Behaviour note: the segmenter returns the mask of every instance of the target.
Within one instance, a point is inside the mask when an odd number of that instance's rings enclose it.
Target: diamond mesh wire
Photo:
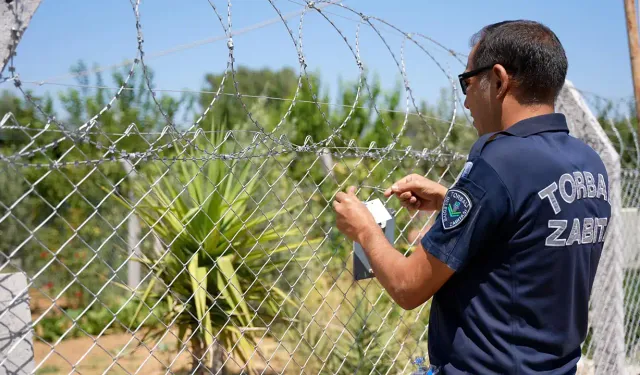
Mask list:
[[[188,125],[178,123],[163,94],[182,91],[154,87],[146,52],[139,1],[130,1],[135,21],[137,53],[116,86],[84,83],[70,86],[102,93],[106,99],[81,121],[56,117],[50,105],[25,87],[53,86],[54,82],[22,80],[12,58],[6,84],[12,84],[26,102],[25,108],[3,111],[0,126],[0,230],[5,239],[0,242],[0,273],[23,272],[27,274],[35,345],[36,371],[99,373],[356,373],[377,374],[406,373],[414,369],[413,359],[426,356],[429,303],[409,312],[398,308],[374,279],[354,282],[352,244],[335,230],[331,202],[336,192],[356,184],[361,200],[380,198],[396,211],[395,248],[408,255],[434,219],[430,215],[410,213],[380,195],[379,190],[408,173],[420,173],[449,187],[459,173],[474,135],[449,68],[433,51],[449,53],[460,70],[464,67],[464,57],[422,34],[406,32],[379,18],[363,14],[341,3],[322,1],[300,3],[297,26],[291,25],[279,2],[269,0],[299,57],[293,92],[287,97],[244,94],[236,53],[237,34],[232,27],[232,4],[209,3],[213,17],[223,29],[227,43],[226,65],[213,90],[192,92],[206,98]],[[338,107],[320,98],[303,44],[305,20],[312,15],[320,17],[327,33],[335,33],[346,46],[359,74],[348,101]],[[433,62],[450,84],[448,119],[436,116],[419,102],[410,83],[406,58],[409,47]],[[402,79],[402,96],[386,108],[364,65],[361,36],[365,30],[376,36]],[[611,120],[610,135],[628,162],[623,173],[623,207],[638,209],[638,147],[628,143],[625,124]],[[636,356],[636,295],[625,294],[627,357]],[[148,117],[119,118],[132,95],[149,95]],[[239,109],[242,120],[232,124],[213,121],[228,108]],[[345,18],[356,25],[352,36],[340,26]],[[627,247],[626,257],[636,260],[638,244]],[[0,359],[0,367],[10,361],[13,345]],[[267,107],[282,102],[275,116]],[[589,343],[584,355],[594,354]],[[0,311],[0,321],[10,312]]]
[[[637,373],[640,369],[638,353],[638,286],[637,261],[640,250],[640,239],[637,235],[640,227],[640,217],[638,195],[638,177],[640,149],[636,132],[637,124],[632,125],[630,99],[610,100],[591,93],[578,90],[589,107],[598,114],[596,131],[577,132],[587,143],[603,156],[609,170],[612,187],[612,221],[609,229],[608,242],[599,267],[590,305],[589,332],[586,340],[583,345],[583,360],[578,373],[590,374],[595,373]],[[585,119],[591,115],[586,113],[581,120],[579,113],[575,114],[577,125],[589,122]],[[598,135],[602,129],[604,138]]]

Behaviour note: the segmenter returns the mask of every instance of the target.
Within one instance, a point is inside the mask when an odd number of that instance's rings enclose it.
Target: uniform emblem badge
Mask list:
[[[446,230],[454,228],[461,224],[466,218],[470,212],[473,204],[467,194],[460,190],[454,188],[449,190],[445,196],[442,209],[441,216],[443,227]]]

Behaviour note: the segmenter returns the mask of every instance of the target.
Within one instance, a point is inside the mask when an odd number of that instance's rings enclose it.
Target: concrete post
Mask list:
[[[620,158],[608,137],[580,94],[570,82],[566,81],[556,103],[556,111],[565,114],[572,135],[581,139],[595,150],[601,157],[606,167],[609,177],[609,200],[612,210],[612,217],[607,226],[604,248],[598,268],[591,297],[589,322],[593,330],[592,347],[596,374],[625,374],[624,309],[624,295],[623,284],[624,270],[623,266],[624,248],[621,233],[622,204],[621,199],[621,167]]]
[[[0,375],[20,375],[32,374],[35,368],[32,325],[28,291],[28,281],[25,273],[11,273],[9,274],[0,274]]]
[[[15,50],[25,31],[33,15],[40,4],[41,0],[4,0],[0,2],[0,73],[2,73],[10,58],[15,52]]]

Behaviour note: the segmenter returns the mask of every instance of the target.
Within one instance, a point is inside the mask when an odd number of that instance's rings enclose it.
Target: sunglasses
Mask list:
[[[491,65],[469,71],[458,75],[459,80],[462,90],[463,94],[466,95],[467,86],[467,79],[483,72],[492,68],[496,64],[491,64]]]

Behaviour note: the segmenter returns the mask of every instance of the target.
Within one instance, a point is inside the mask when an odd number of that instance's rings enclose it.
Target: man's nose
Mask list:
[[[469,109],[468,102],[468,97],[466,96],[465,95],[464,106],[467,109]]]

